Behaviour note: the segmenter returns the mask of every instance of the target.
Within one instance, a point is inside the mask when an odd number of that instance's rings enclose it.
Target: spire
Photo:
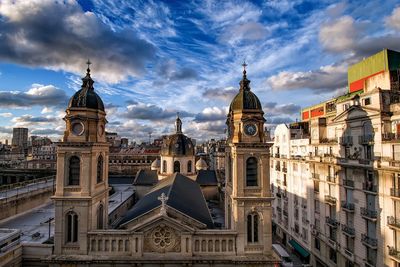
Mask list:
[[[246,68],[248,66],[245,61],[244,61],[242,65],[243,67],[243,75],[242,79],[239,84],[240,84],[240,90],[248,90],[246,91],[250,90],[250,85],[249,87],[250,82],[251,81],[247,79],[247,75]]]
[[[177,116],[175,124],[176,129],[176,133],[182,133],[182,122],[180,118],[179,117],[179,112],[177,112]]]
[[[89,59],[88,59],[86,63],[87,65],[87,71],[86,76],[81,80],[83,81],[82,88],[91,89],[93,90],[93,85],[94,81],[92,79],[90,75],[90,65],[92,64]]]

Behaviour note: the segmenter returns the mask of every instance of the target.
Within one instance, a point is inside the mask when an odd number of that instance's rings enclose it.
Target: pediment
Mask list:
[[[351,106],[351,107],[344,111],[338,115],[332,120],[335,122],[342,122],[348,120],[363,118],[367,117],[374,113],[379,112],[377,110],[359,106]]]
[[[172,218],[165,214],[156,214],[153,216],[149,217],[142,221],[131,222],[126,225],[127,230],[130,230],[132,233],[137,232],[145,232],[161,224],[167,225],[172,228],[179,231],[188,232],[194,232],[195,228],[192,227],[186,223]]]

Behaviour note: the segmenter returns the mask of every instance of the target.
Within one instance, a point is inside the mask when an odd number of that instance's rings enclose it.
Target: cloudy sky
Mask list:
[[[346,89],[348,65],[385,48],[400,50],[400,1],[389,0],[336,2],[328,0],[310,1],[295,0],[237,1],[198,1],[62,0],[0,0],[0,141],[11,137],[12,126],[28,127],[31,135],[46,135],[58,140],[65,127],[63,120],[68,99],[80,88],[88,57],[92,62],[92,77],[95,81],[95,88],[105,103],[109,122],[107,131],[117,131],[120,135],[137,141],[146,140],[149,132],[155,136],[171,132],[176,112],[180,112],[185,133],[199,140],[224,136],[226,111],[231,100],[238,90],[244,59],[248,64],[248,77],[251,81],[251,87],[261,100],[269,127],[298,119],[300,108],[343,93]]]

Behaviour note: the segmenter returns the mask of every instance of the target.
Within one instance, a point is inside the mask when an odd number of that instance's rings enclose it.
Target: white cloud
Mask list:
[[[0,113],[0,117],[7,117],[5,118],[10,117],[14,116],[13,115],[12,113],[8,112],[4,113]]]
[[[400,30],[400,7],[398,7],[394,9],[390,16],[389,16],[385,18],[385,22],[387,26],[392,28],[396,30]]]
[[[349,16],[343,16],[335,21],[327,23],[321,27],[319,34],[319,39],[323,47],[329,51],[336,52],[344,52],[349,50],[353,48],[356,41],[358,41],[358,31],[355,25],[354,19]]]

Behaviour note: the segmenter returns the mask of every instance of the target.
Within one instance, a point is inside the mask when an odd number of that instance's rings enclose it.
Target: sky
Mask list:
[[[69,98],[79,89],[86,71],[88,57],[91,62],[91,75],[95,82],[94,87],[105,103],[108,122],[106,130],[136,142],[147,141],[149,132],[155,137],[173,132],[176,113],[182,118],[184,133],[198,141],[224,137],[226,115],[231,101],[239,89],[243,60],[247,63],[247,76],[252,90],[259,98],[263,106],[267,127],[273,129],[277,124],[293,122],[300,117],[300,109],[342,94],[346,92],[348,66],[386,48],[400,51],[400,1],[304,1],[300,0],[232,1],[207,0],[199,1],[63,0],[0,0],[0,141],[11,139],[12,127],[28,127],[30,135],[43,135],[56,140],[62,137],[65,126],[63,119]]]

